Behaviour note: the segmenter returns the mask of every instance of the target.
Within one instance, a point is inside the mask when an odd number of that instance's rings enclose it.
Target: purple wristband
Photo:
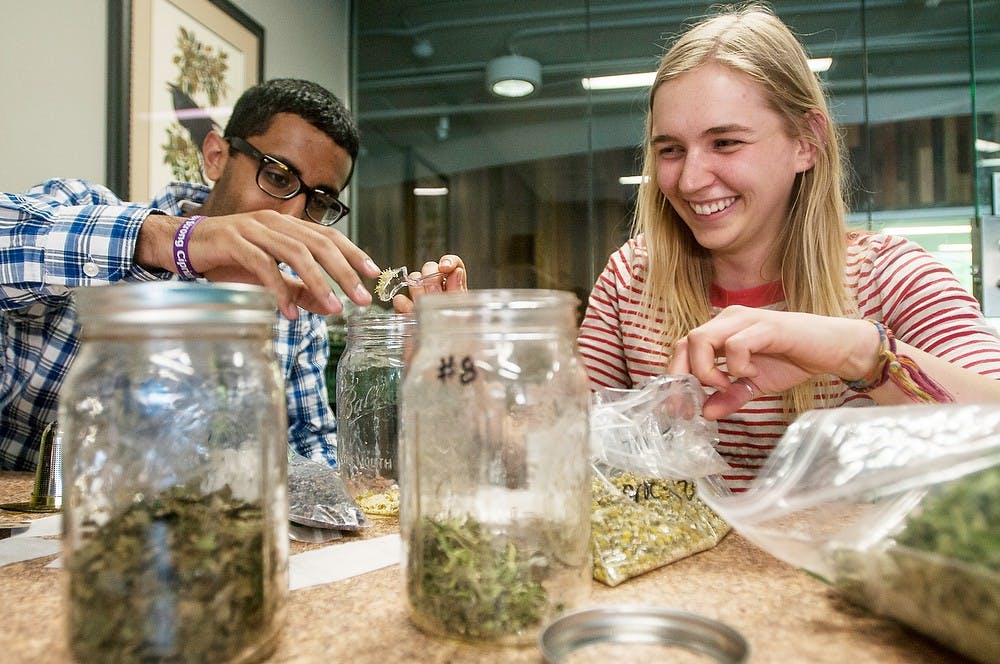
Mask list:
[[[173,244],[173,256],[175,265],[180,276],[187,279],[196,279],[202,276],[191,268],[188,250],[189,238],[195,226],[205,217],[200,215],[196,215],[185,220],[178,229],[175,234]]]

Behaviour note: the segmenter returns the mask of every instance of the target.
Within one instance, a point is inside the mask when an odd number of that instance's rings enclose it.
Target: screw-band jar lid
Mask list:
[[[586,609],[566,614],[552,622],[539,635],[539,645],[547,663],[556,664],[566,661],[570,653],[599,644],[622,644],[622,655],[627,655],[629,645],[656,645],[680,648],[709,657],[722,664],[742,664],[748,661],[749,649],[748,643],[740,633],[723,623],[700,615],[657,606],[611,605]]]
[[[144,325],[157,326],[203,324],[274,324],[276,301],[272,293],[261,287],[246,284],[173,281],[116,284],[111,286],[82,288],[73,290],[80,324],[85,328],[89,325]]]

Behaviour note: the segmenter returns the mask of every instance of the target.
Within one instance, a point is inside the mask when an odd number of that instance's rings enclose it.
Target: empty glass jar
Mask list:
[[[81,348],[62,389],[59,412],[64,454],[64,564],[69,573],[67,607],[70,648],[78,662],[245,662],[265,658],[277,645],[288,589],[288,553],[286,479],[287,422],[283,382],[273,356],[274,297],[258,287],[187,282],[160,282],[78,290],[76,294],[81,330]]]
[[[406,593],[412,620],[427,632],[480,642],[515,644],[534,641],[540,624],[583,601],[592,575],[590,552],[589,384],[576,350],[576,297],[569,293],[546,290],[485,290],[423,297],[416,302],[419,331],[417,348],[407,370],[401,398],[401,491],[400,520]]]
[[[407,353],[417,322],[413,315],[369,310],[348,317],[346,346],[337,367],[338,464],[345,483],[359,505],[368,512],[386,516],[398,514],[398,405]]]

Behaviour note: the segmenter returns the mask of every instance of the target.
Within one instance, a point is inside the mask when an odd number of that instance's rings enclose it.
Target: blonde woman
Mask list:
[[[649,98],[644,167],[632,238],[610,257],[591,294],[579,341],[593,387],[634,387],[661,373],[693,373],[709,391],[704,416],[718,420],[721,452],[734,470],[727,478],[735,491],[746,487],[796,414],[812,408],[945,401],[1000,401],[1000,342],[983,317],[977,303],[943,265],[911,241],[882,234],[850,232],[845,227],[844,172],[839,134],[832,122],[824,93],[796,36],[765,5],[752,4],[711,15],[683,34],[662,58]]]

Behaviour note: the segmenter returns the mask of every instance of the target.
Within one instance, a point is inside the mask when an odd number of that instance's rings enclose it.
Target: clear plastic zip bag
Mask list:
[[[696,495],[694,479],[730,468],[715,449],[718,434],[714,425],[701,417],[703,390],[691,376],[659,376],[640,389],[606,389],[595,392],[591,412],[592,487],[591,544],[595,579],[611,586],[690,555],[714,547],[731,528]]]
[[[875,612],[895,619],[982,663],[1000,664],[1000,405],[917,405],[811,411],[803,415],[789,428],[748,490],[741,494],[730,494],[716,478],[706,477],[697,482],[700,496],[741,534],[770,553],[827,581],[848,599]]]

